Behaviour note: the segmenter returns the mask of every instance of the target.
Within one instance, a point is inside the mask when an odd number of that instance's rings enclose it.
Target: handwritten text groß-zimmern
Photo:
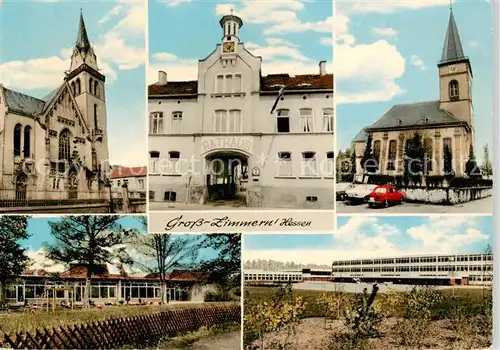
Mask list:
[[[194,220],[183,220],[183,215],[181,215],[168,221],[165,227],[165,231],[171,231],[176,228],[179,228],[192,230],[198,227],[214,227],[218,228],[237,227],[271,227],[275,226],[284,227],[310,227],[312,223],[311,221],[302,221],[291,218],[279,218],[268,220],[232,220],[227,216],[216,218],[209,220],[203,218],[199,218]]]

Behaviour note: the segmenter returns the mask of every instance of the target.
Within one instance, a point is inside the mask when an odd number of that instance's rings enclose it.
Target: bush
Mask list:
[[[205,302],[224,302],[231,301],[231,297],[229,291],[218,290],[217,291],[213,291],[209,292],[206,293],[204,299]]]
[[[460,188],[469,187],[492,187],[493,185],[493,180],[489,179],[482,179],[463,177],[455,177],[450,180],[450,187]]]
[[[345,314],[345,321],[346,325],[351,331],[355,337],[367,339],[368,338],[379,336],[378,327],[382,320],[382,316],[378,310],[374,308],[373,304],[377,293],[379,289],[377,285],[374,285],[370,294],[368,294],[367,289],[364,289],[362,294],[355,295],[352,305],[347,307]]]

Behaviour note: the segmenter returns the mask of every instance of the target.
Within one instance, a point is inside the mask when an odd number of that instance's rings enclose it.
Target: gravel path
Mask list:
[[[194,343],[186,348],[192,350],[241,350],[241,332],[239,331],[232,332],[220,334],[212,338],[208,339],[204,339]]]

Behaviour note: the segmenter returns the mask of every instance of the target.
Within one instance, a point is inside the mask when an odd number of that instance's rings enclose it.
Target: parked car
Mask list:
[[[371,193],[366,197],[366,201],[370,207],[380,206],[387,207],[393,204],[398,204],[402,203],[405,198],[405,193],[398,190],[395,186],[391,185],[380,185],[375,187]]]
[[[377,187],[376,185],[366,184],[354,184],[351,188],[347,189],[345,193],[345,198],[346,204],[350,204],[348,205],[359,203],[364,203],[365,201],[365,197],[369,194]]]
[[[354,187],[354,184],[350,183],[342,182],[343,183],[338,183],[337,182],[335,191],[336,195],[336,200],[339,201],[344,201],[346,198],[346,191]]]

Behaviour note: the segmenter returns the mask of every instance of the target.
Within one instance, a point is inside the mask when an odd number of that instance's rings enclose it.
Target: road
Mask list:
[[[383,214],[389,213],[406,214],[404,213],[413,214],[429,214],[452,213],[483,214],[485,215],[492,214],[493,210],[493,197],[489,197],[452,206],[415,203],[405,203],[398,205],[391,206],[387,208],[380,208],[374,209],[370,208],[365,204],[351,206],[339,201],[336,202],[338,214],[371,213],[372,214],[378,213]]]
[[[235,331],[233,332],[225,333],[221,334],[209,339],[204,339],[194,343],[184,349],[195,350],[241,350],[241,331]]]

